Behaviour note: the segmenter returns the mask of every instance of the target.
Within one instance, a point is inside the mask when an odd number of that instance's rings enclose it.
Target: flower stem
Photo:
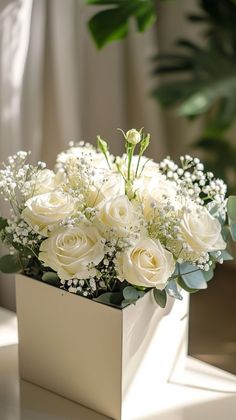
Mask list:
[[[133,146],[130,146],[130,148],[128,152],[128,172],[127,177],[128,181],[130,181],[131,175],[131,165],[134,152],[134,150],[135,146],[131,145]]]

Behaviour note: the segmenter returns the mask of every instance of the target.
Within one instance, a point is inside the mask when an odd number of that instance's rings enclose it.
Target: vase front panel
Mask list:
[[[121,311],[108,306],[93,302],[88,299],[74,295],[38,281],[19,275],[16,280],[17,309],[19,329],[19,354],[20,374],[22,378],[32,382],[113,418],[120,419],[121,399],[121,376],[122,368],[121,359],[122,337],[122,324]]]

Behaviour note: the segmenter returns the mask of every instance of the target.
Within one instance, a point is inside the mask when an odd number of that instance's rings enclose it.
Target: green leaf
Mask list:
[[[232,238],[235,242],[236,240],[236,196],[230,196],[228,199],[227,204],[227,208],[230,231],[232,236]]]
[[[179,300],[182,300],[183,298],[179,291],[175,280],[170,280],[167,285],[165,289],[168,295]]]
[[[236,55],[234,46],[235,40],[229,40],[227,35],[227,39],[222,40],[222,46],[216,45],[216,40],[207,44],[204,49],[188,40],[180,40],[177,44],[180,50],[179,54],[165,54],[165,59],[160,62],[157,58],[157,65],[153,73],[158,74],[172,75],[171,80],[157,85],[160,86],[154,91],[154,95],[160,103],[170,107],[181,104],[176,114],[187,117],[197,117],[214,109],[214,115],[219,103],[221,108],[215,120],[222,129],[228,127],[236,117]],[[234,20],[236,17],[236,9],[234,6]],[[228,52],[231,48],[234,53],[230,54]],[[173,72],[179,77],[173,78]],[[228,45],[226,53],[225,48],[226,43]],[[210,30],[207,33],[210,39]]]
[[[23,269],[22,268],[18,254],[15,254],[11,255],[5,255],[0,258],[0,271],[4,273],[14,273],[19,272]]]
[[[236,223],[230,222],[230,230],[233,241],[236,241]]]
[[[137,291],[134,287],[130,286],[128,286],[123,289],[123,296],[125,300],[129,300],[134,301],[138,299],[139,297],[139,291]]]
[[[160,290],[155,288],[154,290],[153,288],[153,294],[156,302],[161,308],[165,308],[167,300],[167,295],[165,290]]]
[[[228,242],[230,240],[231,236],[231,234],[229,226],[224,226],[222,230],[222,236],[225,242]]]
[[[136,300],[133,300],[125,299],[123,300],[122,300],[121,304],[122,308],[124,308],[132,304],[136,305],[134,304],[136,304]]]
[[[224,261],[230,261],[234,260],[234,258],[228,251],[224,250],[220,252],[222,253],[221,254],[220,258],[223,258]]]
[[[141,32],[145,31],[147,28],[153,25],[156,19],[155,13],[153,8],[152,1],[144,1],[142,2],[138,2],[140,3],[135,14],[136,21],[137,23],[138,31]]]
[[[138,291],[139,295],[139,298],[143,297],[145,295],[145,291],[140,290]]]
[[[121,309],[122,307],[123,294],[119,292],[106,292],[96,298],[92,299],[95,301],[105,304]]]
[[[181,288],[189,293],[195,293],[199,291],[198,289],[193,289],[188,287],[185,283],[180,276],[177,278],[177,282]]]
[[[60,283],[60,280],[57,274],[58,273],[52,272],[44,272],[43,277],[42,275],[42,280],[52,285],[57,285],[57,287]]]
[[[115,40],[119,40],[127,36],[129,20],[133,16],[136,20],[138,31],[143,31],[155,21],[155,12],[152,0],[112,0],[108,1],[104,0],[87,0],[87,4],[94,5],[104,5],[111,6],[110,8],[100,11],[93,16],[88,23],[89,28],[91,33],[98,48],[101,48],[108,43]]]
[[[106,44],[115,40],[119,40],[127,36],[128,32],[128,23],[127,21],[128,17],[123,13],[117,13],[117,9],[106,10],[98,13],[88,22],[89,28],[97,47],[100,48],[104,47]]]
[[[8,224],[7,219],[0,217],[0,231],[4,229]]]
[[[195,266],[192,265],[188,263],[184,263],[179,265],[180,271],[180,275],[186,286],[191,289],[206,289],[207,285],[203,272]]]
[[[96,298],[92,299],[94,300],[101,303],[107,304],[111,304],[111,302],[112,292],[107,292],[101,295]]]
[[[110,298],[111,304],[112,304],[117,307],[121,307],[121,303],[123,299],[123,293],[119,291],[120,292],[112,292],[111,300]]]
[[[206,281],[207,282],[211,280],[214,276],[214,270],[211,266],[208,271],[204,271],[202,272]]]

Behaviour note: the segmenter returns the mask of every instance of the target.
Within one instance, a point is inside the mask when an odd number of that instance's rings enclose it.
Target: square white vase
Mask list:
[[[16,296],[19,338],[19,369],[21,378],[31,382],[90,408],[116,420],[126,420],[126,407],[132,405],[130,389],[135,385],[135,377],[145,358],[150,358],[150,376],[155,375],[155,387],[161,386],[168,381],[175,365],[184,363],[187,352],[188,330],[188,295],[184,294],[183,302],[169,298],[166,309],[160,308],[154,300],[152,292],[148,293],[135,304],[121,310],[67,292],[47,284],[22,275],[16,275]],[[145,392],[148,384],[142,383],[140,393]]]

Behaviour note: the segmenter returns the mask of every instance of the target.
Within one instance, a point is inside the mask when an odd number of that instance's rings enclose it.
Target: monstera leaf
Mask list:
[[[158,65],[154,72],[156,74],[164,74],[183,73],[183,78],[161,84],[154,92],[154,96],[163,106],[169,106],[180,105],[178,112],[181,115],[188,117],[194,117],[207,112],[220,100],[220,108],[218,115],[224,126],[228,126],[236,116],[236,57],[227,57],[216,46],[210,46],[209,49],[203,50],[198,46],[182,40],[177,43],[181,49],[181,54],[158,56],[156,59]],[[219,118],[216,119],[219,125]]]
[[[171,75],[172,79],[163,83],[155,89],[154,95],[159,102],[164,106],[174,106],[178,105],[178,114],[187,117],[195,117],[208,112],[214,110],[214,119],[219,129],[227,129],[236,116],[236,4],[231,0],[226,0],[223,2],[220,0],[201,0],[199,1],[202,12],[199,14],[192,14],[187,17],[193,22],[202,22],[207,23],[207,28],[204,33],[205,42],[203,47],[189,40],[181,39],[176,42],[176,52],[172,54],[157,55],[154,59],[155,64],[154,75]]]
[[[204,24],[202,35],[202,42],[198,44],[188,39],[180,39],[175,44],[174,54],[162,54],[154,57],[154,75],[159,75],[158,85],[153,94],[157,101],[164,107],[175,107],[177,115],[192,119],[204,115],[205,127],[200,139],[193,145],[204,150],[206,169],[213,171],[218,176],[222,177],[230,186],[229,192],[236,194],[236,168],[235,163],[236,147],[227,140],[226,132],[234,122],[236,117],[236,0],[199,0],[200,9],[198,14],[189,14],[188,19],[195,24]]]
[[[127,36],[128,32],[129,21],[131,17],[135,18],[138,31],[142,32],[154,23],[156,16],[153,0],[85,0],[88,5],[104,6],[102,10],[98,12],[92,17],[88,23],[89,28],[91,33],[98,48],[101,48],[108,43],[115,40],[119,40]]]

